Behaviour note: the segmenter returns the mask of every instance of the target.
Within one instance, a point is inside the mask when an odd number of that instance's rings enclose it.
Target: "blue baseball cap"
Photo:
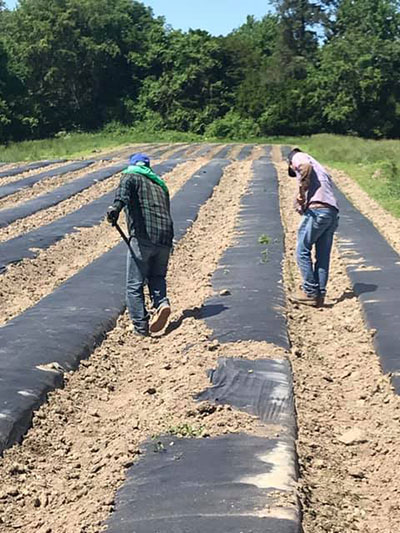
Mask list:
[[[131,156],[129,161],[131,165],[135,165],[139,163],[141,163],[148,167],[150,166],[150,159],[146,154],[142,153],[136,153]]]

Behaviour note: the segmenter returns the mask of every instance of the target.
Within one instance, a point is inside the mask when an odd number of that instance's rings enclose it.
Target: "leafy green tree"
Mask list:
[[[180,31],[170,31],[162,42],[158,44],[158,49],[155,55],[158,60],[155,64],[149,76],[144,80],[142,89],[135,110],[136,116],[154,120],[159,126],[163,125],[168,128],[203,133],[205,126],[229,110],[232,100],[228,84],[225,75],[225,69],[227,57],[220,44],[220,39],[213,37],[203,30],[190,30],[187,34]]]
[[[31,110],[31,133],[38,135],[50,135],[58,130],[76,127],[91,128],[101,125],[103,121],[116,112],[118,99],[129,93],[134,95],[138,93],[141,84],[142,64],[130,63],[129,53],[134,50],[138,56],[146,48],[148,33],[154,24],[162,28],[162,21],[155,21],[150,9],[139,3],[127,0],[44,0],[21,0],[20,5],[9,19],[7,26],[7,47],[13,60],[13,68],[27,88],[26,107]]]
[[[315,86],[311,93],[312,101],[320,107],[325,130],[343,133],[349,132],[367,136],[398,136],[400,132],[400,18],[397,2],[390,0],[343,0],[339,8],[333,36],[323,49],[321,63],[313,75]]]

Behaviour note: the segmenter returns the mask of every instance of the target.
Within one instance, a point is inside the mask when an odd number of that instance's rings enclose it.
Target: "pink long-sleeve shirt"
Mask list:
[[[296,178],[300,186],[301,175],[298,168],[302,165],[311,165],[313,170],[311,173],[311,178],[310,185],[307,191],[306,198],[306,207],[312,202],[318,202],[323,203],[338,209],[338,203],[334,194],[332,178],[325,168],[316,160],[306,153],[302,152],[297,152],[292,159],[292,166],[296,173]]]

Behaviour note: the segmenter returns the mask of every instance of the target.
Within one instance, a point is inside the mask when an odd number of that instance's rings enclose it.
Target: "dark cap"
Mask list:
[[[293,157],[298,153],[302,151],[298,148],[295,148],[289,153],[288,158],[288,164],[289,162],[288,171],[288,175],[291,177],[296,177],[296,172],[292,169],[291,165]]]

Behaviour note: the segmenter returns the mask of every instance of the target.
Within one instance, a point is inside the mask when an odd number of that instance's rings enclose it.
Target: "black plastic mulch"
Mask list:
[[[117,494],[116,509],[106,524],[110,533],[214,533],[218,532],[247,533],[301,533],[300,511],[296,501],[297,459],[295,447],[296,425],[290,364],[287,360],[254,360],[221,358],[217,369],[210,372],[212,386],[195,398],[218,404],[228,404],[257,416],[285,437],[265,438],[236,434],[215,438],[185,439],[163,436],[147,443],[138,463],[129,470],[127,480]],[[276,175],[265,157],[254,164],[254,178],[249,192],[243,199],[238,242],[224,256],[222,263],[231,295],[207,302],[203,312],[219,341],[272,339],[276,337],[279,342],[286,346],[288,342],[282,311],[276,313],[275,306],[282,303],[281,286],[276,292],[276,281],[281,279],[281,264],[283,248]],[[269,261],[261,262],[268,273],[258,272],[260,254],[259,227],[278,242],[270,241]],[[224,315],[224,306],[226,301],[226,314],[220,321],[215,317]],[[263,357],[259,352],[253,356]]]
[[[237,157],[238,162],[239,161],[242,161],[249,157],[251,154],[254,147],[254,145],[245,145],[240,151]]]
[[[213,157],[215,159],[223,159],[228,157],[228,155],[232,149],[233,147],[233,145],[229,145],[225,147],[224,147],[216,153]]]
[[[47,161],[35,162],[31,163],[1,172],[0,173],[0,178],[11,177],[28,171],[46,167],[55,164],[64,162],[64,160],[45,160]],[[3,165],[7,163],[3,163]]]
[[[277,491],[291,492],[296,478],[295,465],[290,462],[295,453],[292,442],[238,434],[208,439],[183,439],[165,436],[146,443],[139,462],[128,471],[128,479],[116,495],[116,510],[107,521],[108,531],[114,533],[301,533],[298,517],[283,519],[285,508],[277,506],[274,497]],[[278,457],[285,463],[285,471],[275,475]]]
[[[400,346],[398,332],[400,321],[400,256],[387,242],[371,222],[353,206],[341,191],[336,188],[335,193],[338,199],[340,208],[340,219],[338,231],[338,244],[341,251],[350,263],[345,265],[353,286],[354,294],[360,299],[368,328],[377,330],[373,338],[375,347],[380,359],[384,374],[389,372],[396,391],[400,395]]]
[[[98,182],[106,180],[126,167],[126,163],[120,163],[85,175],[82,177],[67,183],[49,192],[27,201],[21,204],[11,208],[0,209],[0,228],[8,225],[17,220],[25,218],[37,212],[48,208],[54,206],[88,188]]]
[[[289,349],[285,315],[285,298],[282,280],[282,263],[284,255],[283,231],[280,217],[278,184],[276,170],[266,157],[253,163],[254,178],[242,200],[239,218],[237,243],[225,252],[213,277],[212,282],[216,295],[208,299],[202,310],[202,316],[213,330],[215,337],[226,342],[234,342],[240,340],[266,341]]]
[[[68,173],[72,173],[86,168],[94,163],[94,159],[89,161],[82,161],[74,162],[70,164],[37,174],[33,176],[30,176],[9,184],[0,187],[0,199],[4,198],[21,190],[32,187],[39,182],[54,177],[59,177]]]
[[[288,360],[264,359],[253,360],[223,357],[218,360],[218,367],[208,372],[212,386],[196,396],[198,401],[209,401],[216,404],[228,404],[240,410],[256,416],[264,423],[282,425],[286,426],[294,437],[297,433],[294,404],[293,387],[290,364]],[[258,353],[256,355],[260,357],[263,355]]]

